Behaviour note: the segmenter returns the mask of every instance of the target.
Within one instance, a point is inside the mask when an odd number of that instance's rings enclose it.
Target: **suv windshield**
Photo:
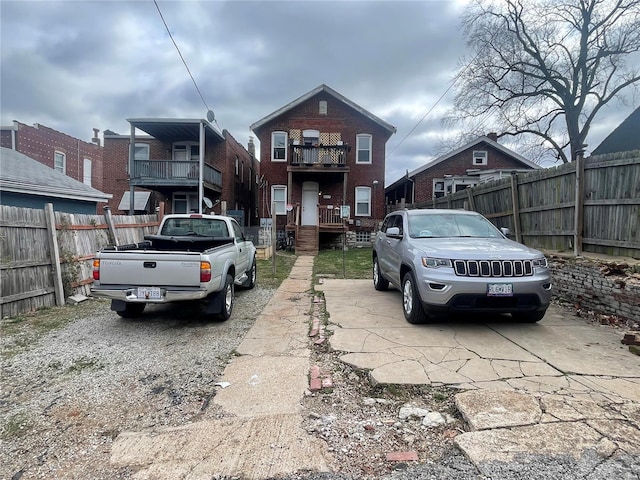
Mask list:
[[[423,215],[408,215],[408,221],[409,235],[413,238],[428,238],[461,237],[496,238],[502,236],[492,223],[482,217],[473,215],[461,214],[425,214]]]

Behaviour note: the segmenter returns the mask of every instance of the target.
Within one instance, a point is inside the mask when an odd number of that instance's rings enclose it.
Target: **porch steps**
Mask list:
[[[317,255],[319,247],[319,236],[317,226],[300,226],[298,232],[295,249],[297,255]]]

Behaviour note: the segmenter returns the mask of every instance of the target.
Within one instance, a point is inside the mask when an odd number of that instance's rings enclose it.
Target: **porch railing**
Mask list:
[[[159,180],[188,179],[198,180],[199,176],[199,161],[154,160],[135,160],[131,179],[136,180],[152,179]],[[204,164],[203,178],[205,182],[222,188],[222,173],[208,164]]]
[[[320,205],[318,208],[318,224],[321,226],[343,226],[343,221],[340,215],[340,208],[336,207],[332,208],[328,208],[327,206]],[[287,213],[287,225],[291,227],[292,226],[298,227],[301,223],[301,216],[300,205],[295,205],[297,206]]]
[[[313,145],[291,145],[291,165],[305,165],[309,166],[313,165],[338,166],[342,166],[346,165],[346,159],[347,153],[351,148],[347,145],[333,145],[329,146],[321,145],[317,146]]]

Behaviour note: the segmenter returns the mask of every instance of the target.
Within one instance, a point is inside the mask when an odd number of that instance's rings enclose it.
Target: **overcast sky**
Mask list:
[[[129,134],[127,118],[146,117],[206,118],[207,107],[215,112],[217,127],[228,130],[245,147],[252,134],[248,126],[323,83],[397,128],[387,145],[385,186],[432,159],[439,139],[447,134],[440,122],[444,112],[450,107],[455,90],[451,90],[437,103],[451,84],[456,68],[468,54],[458,22],[465,0],[401,1],[158,1],[159,7],[207,104],[202,101],[171,40],[152,0],[126,1],[0,1],[1,58],[0,73],[0,121],[3,126],[17,120],[27,124],[39,123],[89,142],[95,128]],[[637,98],[625,106],[617,102],[601,111],[587,141],[592,150],[639,104]]]

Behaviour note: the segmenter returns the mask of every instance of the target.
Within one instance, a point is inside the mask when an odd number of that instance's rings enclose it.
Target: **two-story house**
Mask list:
[[[260,217],[271,218],[275,208],[277,232],[294,235],[296,252],[316,254],[321,244],[331,244],[349,230],[366,242],[384,215],[385,145],[397,129],[327,86],[323,84],[256,122],[250,127],[260,141],[261,184]]]
[[[426,207],[436,198],[468,188],[487,181],[495,180],[508,176],[513,172],[527,171],[543,168],[501,144],[499,144],[495,133],[481,136],[465,144],[406,174],[385,188],[385,201],[387,210],[393,210],[401,206]]]
[[[13,125],[0,127],[0,146],[23,154],[71,178],[97,190],[104,190],[102,182],[103,174],[103,152],[98,135],[99,129],[93,129],[94,135],[91,142],[87,142],[40,124],[28,125],[14,120]]]
[[[109,207],[117,213],[152,211],[162,203],[166,213],[186,213],[190,212],[226,214],[236,217],[243,226],[258,225],[257,209],[258,189],[256,183],[260,173],[260,165],[256,158],[253,143],[249,143],[247,149],[240,145],[227,130],[220,131],[205,119],[153,118],[130,118],[130,135],[120,135],[109,130],[104,132],[104,164],[109,174],[105,179],[105,188],[115,196]]]

